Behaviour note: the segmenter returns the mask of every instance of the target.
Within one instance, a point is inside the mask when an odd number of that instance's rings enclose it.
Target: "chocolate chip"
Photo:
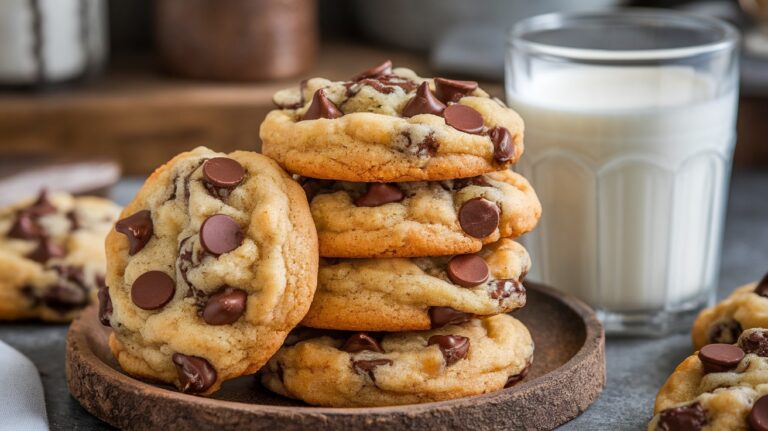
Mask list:
[[[391,365],[393,361],[389,359],[374,359],[370,360],[353,360],[352,364],[358,373],[366,373],[375,383],[375,377],[373,373],[374,369],[379,366],[387,365]]]
[[[768,275],[767,273],[757,285],[754,291],[757,294],[764,297],[768,297]]]
[[[359,81],[363,79],[369,78],[373,78],[377,77],[381,75],[386,75],[392,73],[392,64],[391,60],[386,60],[380,64],[370,68],[354,76],[351,80],[354,81]]]
[[[698,354],[699,358],[702,362],[703,367],[706,373],[723,372],[733,369],[737,366],[744,357],[745,353],[742,349],[731,344],[710,344],[701,348]]]
[[[437,97],[442,101],[446,103],[451,102],[456,102],[463,97],[471,93],[478,88],[478,82],[472,81],[452,80],[438,77],[434,79]]]
[[[27,255],[28,258],[39,263],[44,263],[53,258],[62,257],[66,254],[64,249],[49,238],[45,237],[39,239],[38,244],[34,250]]]
[[[484,259],[476,255],[469,254],[465,255],[458,255],[451,258],[447,265],[447,273],[452,282],[463,287],[473,287],[484,282],[488,279],[490,273],[489,268]]]
[[[50,202],[48,194],[47,189],[42,189],[39,194],[36,201],[30,206],[25,210],[37,216],[40,216],[56,212],[56,207]]]
[[[498,228],[500,215],[498,206],[494,203],[483,198],[474,198],[464,203],[459,211],[459,222],[463,231],[476,238],[484,238],[491,234]]]
[[[745,353],[751,353],[763,357],[768,357],[768,330],[751,330],[739,337],[738,344]]]
[[[530,363],[519,373],[514,375],[509,376],[504,386],[505,389],[511,387],[515,385],[525,378],[529,372],[530,368]]]
[[[314,120],[322,118],[329,119],[334,119],[343,116],[343,114],[334,103],[327,98],[324,90],[320,89],[315,92],[312,102],[302,118],[302,121],[307,120]]]
[[[202,313],[202,316],[205,322],[211,325],[220,325],[231,324],[238,320],[245,310],[247,301],[247,293],[240,289],[226,286],[218,292],[212,295],[206,303]]]
[[[350,353],[356,353],[364,351],[370,351],[380,353],[385,353],[380,345],[374,338],[367,334],[362,332],[358,332],[350,336],[345,342],[340,350]]]
[[[511,160],[515,153],[514,143],[508,129],[501,127],[495,127],[490,129],[488,133],[490,138],[494,145],[494,160],[501,163]]]
[[[421,114],[430,114],[440,116],[446,107],[443,103],[438,100],[432,93],[427,82],[425,81],[419,86],[415,95],[405,106],[402,113],[402,117],[410,117]]]
[[[491,298],[501,301],[515,294],[520,294],[525,295],[526,289],[520,281],[512,279],[502,279],[493,281],[492,286],[493,290],[489,293]]]
[[[738,321],[732,320],[722,320],[712,326],[709,333],[709,339],[710,343],[720,343],[731,344],[736,342],[742,332],[742,328]]]
[[[451,181],[453,182],[449,186],[443,187],[449,190],[460,190],[471,185],[474,185],[484,187],[491,187],[491,185],[484,176],[476,176],[476,177],[456,179]]]
[[[693,404],[664,410],[660,413],[657,425],[657,430],[662,431],[696,431],[700,430],[707,424],[707,420],[705,412],[702,406],[698,402]]]
[[[390,203],[403,201],[404,197],[404,194],[400,188],[395,184],[373,183],[369,184],[365,193],[354,200],[355,206],[374,207]]]
[[[107,286],[104,285],[99,287],[98,292],[99,307],[98,310],[98,317],[101,324],[108,327],[111,326],[110,321],[113,311],[113,307],[109,291]]]
[[[307,199],[310,203],[318,194],[328,191],[332,190],[335,183],[335,181],[331,180],[324,180],[309,178],[303,177],[305,178],[299,178],[299,181],[307,197]]]
[[[208,361],[202,358],[194,356],[189,356],[178,353],[173,353],[172,360],[176,367],[179,380],[181,384],[181,391],[189,393],[197,393],[204,392],[214,384],[217,378],[217,372]]]
[[[768,395],[764,395],[755,401],[748,417],[748,420],[752,431],[768,431]]]
[[[200,237],[201,243],[205,250],[215,256],[229,252],[237,248],[242,244],[244,237],[239,224],[229,216],[221,214],[217,214],[207,218],[200,227]]]
[[[432,329],[439,328],[451,324],[457,324],[465,322],[474,317],[472,314],[467,313],[456,310],[450,307],[435,306],[430,308],[428,312]]]
[[[480,113],[474,109],[464,105],[454,104],[449,106],[443,111],[443,115],[447,124],[462,132],[477,134],[481,133],[483,131],[484,125],[483,119]]]
[[[149,210],[141,210],[128,217],[118,221],[115,226],[116,231],[125,235],[129,242],[129,255],[133,255],[143,249],[153,234],[153,222]]]
[[[170,276],[161,271],[149,271],[139,276],[134,282],[131,289],[131,298],[135,305],[145,310],[153,310],[161,308],[171,300],[175,291],[175,282]]]
[[[428,340],[428,346],[435,345],[437,344],[445,360],[447,367],[466,357],[470,347],[470,341],[467,337],[456,335],[433,335]]]
[[[80,229],[80,224],[77,215],[76,211],[72,210],[71,210],[66,213],[67,218],[70,222],[70,232]]]
[[[233,188],[241,183],[245,176],[245,171],[241,164],[231,158],[223,157],[217,157],[206,160],[203,165],[203,173],[207,182],[217,187],[228,188]]]
[[[27,240],[39,238],[43,235],[43,230],[37,222],[34,214],[33,214],[28,211],[22,210],[17,212],[15,220],[7,234],[8,238],[22,239]]]
[[[42,298],[43,303],[50,308],[61,312],[65,312],[85,306],[88,302],[88,297],[84,289],[79,287],[64,283],[59,283],[49,287]]]

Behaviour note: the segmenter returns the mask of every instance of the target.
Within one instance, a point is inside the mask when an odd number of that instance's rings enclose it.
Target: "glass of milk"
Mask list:
[[[596,308],[608,333],[658,335],[687,328],[695,314],[713,299],[719,268],[723,221],[735,135],[738,83],[737,32],[725,22],[668,11],[622,9],[604,13],[544,15],[518,22],[509,35],[506,82],[508,102],[526,121],[526,152],[516,169],[532,182],[543,205],[543,217],[537,230],[522,239],[535,264],[529,277],[578,296]]]

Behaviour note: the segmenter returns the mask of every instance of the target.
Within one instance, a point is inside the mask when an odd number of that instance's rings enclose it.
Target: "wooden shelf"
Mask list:
[[[258,83],[228,83],[186,80],[169,77],[157,71],[151,58],[146,56],[116,58],[103,76],[87,85],[37,93],[7,93],[0,95],[0,154],[19,153],[63,153],[107,156],[120,160],[126,174],[146,174],[178,152],[201,145],[222,151],[238,149],[258,149],[260,145],[258,134],[259,124],[269,110],[273,109],[271,98],[274,91],[294,85],[303,77],[287,80]],[[425,57],[416,55],[367,47],[331,44],[322,47],[316,67],[304,77],[325,76],[336,79],[342,79],[390,57],[396,65],[410,67],[420,73],[431,75]]]

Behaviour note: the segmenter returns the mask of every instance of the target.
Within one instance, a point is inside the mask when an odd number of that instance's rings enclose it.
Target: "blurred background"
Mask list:
[[[441,0],[391,0],[384,2],[351,0],[5,0],[0,3],[0,174],[5,179],[23,173],[27,179],[56,174],[56,186],[77,192],[105,187],[119,178],[119,168],[126,175],[145,175],[174,154],[201,144],[222,151],[259,148],[258,125],[272,107],[271,94],[312,75],[342,79],[388,58],[425,76],[443,75],[480,80],[487,91],[503,98],[504,30],[521,18],[551,11],[590,10],[619,6],[670,7],[728,19],[744,32],[742,83],[735,169],[768,168],[768,120],[768,37],[762,19],[768,19],[768,2],[761,0],[682,1],[562,0],[489,0],[481,1]]]

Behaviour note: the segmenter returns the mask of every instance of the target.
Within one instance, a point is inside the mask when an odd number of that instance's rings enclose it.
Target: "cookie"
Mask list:
[[[648,430],[768,430],[768,329],[756,328],[744,330],[736,344],[709,344],[680,364],[660,390],[656,399],[654,416],[649,425]]]
[[[323,180],[301,179],[311,203],[310,207],[318,230],[321,257],[393,257],[434,256],[478,252],[483,245],[496,241],[500,238],[517,237],[533,229],[541,216],[541,205],[529,182],[518,174],[508,170],[504,170],[472,178],[436,182],[378,183],[355,183]]]
[[[315,405],[342,407],[380,406],[421,403],[464,397],[499,390],[513,385],[523,379],[533,358],[534,345],[529,332],[523,324],[509,315],[499,315],[485,319],[477,319],[431,331],[391,333],[359,333],[300,331],[271,359],[261,375],[262,385],[279,394]]]
[[[0,320],[37,319],[54,322],[66,322],[76,317],[80,310],[95,301],[96,293],[104,283],[105,266],[104,240],[120,211],[120,207],[108,200],[96,197],[77,197],[64,193],[49,194],[43,190],[36,199],[31,199],[0,210]]]
[[[746,329],[758,327],[768,327],[768,273],[764,278],[758,283],[752,283],[738,288],[728,297],[713,307],[708,308],[702,311],[695,321],[692,330],[692,337],[694,346],[697,350],[709,343],[735,343],[741,332]]]
[[[528,252],[519,244],[507,238],[496,243],[485,246],[480,253],[440,257],[364,259],[321,259],[317,290],[311,307],[302,324],[309,327],[361,331],[390,331],[423,330],[466,321],[475,316],[488,316],[512,311],[525,305],[526,293],[521,281],[530,268],[531,263]]]
[[[318,259],[316,234],[303,190],[271,160],[259,154],[240,151],[225,155],[201,147],[179,155],[153,173],[126,209],[107,239],[107,291],[101,299],[100,319],[114,329],[109,345],[123,370],[135,376],[171,383],[186,392],[208,395],[216,391],[224,380],[256,372],[280,346],[288,333],[304,316],[310,304],[316,285]]]
[[[361,182],[396,182],[451,179],[475,176],[505,168],[516,162],[523,153],[523,122],[519,115],[479,88],[476,82],[421,78],[411,70],[402,68],[392,69],[389,61],[346,81],[332,81],[322,78],[309,79],[297,87],[275,93],[274,102],[280,108],[269,112],[260,129],[263,153],[275,159],[288,171],[306,177]]]

